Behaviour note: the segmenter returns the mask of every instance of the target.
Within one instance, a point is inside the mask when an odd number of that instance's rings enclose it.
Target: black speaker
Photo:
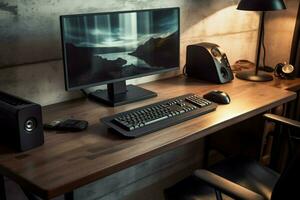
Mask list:
[[[229,63],[226,55],[218,45],[210,43],[198,43],[200,44],[195,44],[187,46],[186,59],[185,73],[187,76],[216,83],[225,83],[229,82],[234,79],[234,77]]]
[[[37,104],[31,102],[9,94],[0,91],[0,127],[1,132],[0,136],[1,140],[1,143],[6,144],[12,147],[18,151],[25,151],[41,145],[44,143],[43,127],[42,122],[42,115],[41,106]]]

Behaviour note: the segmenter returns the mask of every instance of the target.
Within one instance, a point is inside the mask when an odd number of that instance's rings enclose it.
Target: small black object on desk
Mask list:
[[[69,131],[74,132],[81,131],[85,130],[88,126],[88,122],[83,120],[68,119],[66,120],[58,120],[52,121],[52,122],[48,124],[44,124],[44,129],[49,130],[65,131]]]
[[[222,91],[215,90],[213,91],[206,93],[208,94],[203,95],[204,98],[210,101],[221,104],[229,104],[231,100],[228,94]]]

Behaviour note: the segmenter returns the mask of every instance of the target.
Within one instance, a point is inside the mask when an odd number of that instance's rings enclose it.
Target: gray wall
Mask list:
[[[284,2],[286,2],[287,10],[268,12],[266,16],[266,25],[265,30],[266,28],[265,40],[267,52],[266,55],[266,64],[270,66],[274,66],[280,62],[289,62],[292,43],[293,37],[293,33],[295,26],[297,13],[299,4],[299,0],[288,0]]]
[[[170,7],[181,7],[181,67],[185,64],[185,45],[205,41],[219,44],[227,54],[231,64],[240,59],[255,60],[258,21],[259,15],[253,12],[237,11],[236,6],[237,0],[151,0],[111,0],[107,1],[101,0],[50,0],[46,1],[38,0],[0,0],[0,89],[23,97],[38,103],[45,105],[80,97],[80,92],[68,92],[64,91],[63,68],[61,58],[59,23],[58,19],[59,15],[64,14],[153,8]],[[202,150],[203,146],[201,141],[193,144],[189,144],[150,160],[79,189],[75,192],[77,199],[87,198],[94,199],[162,199],[162,189],[183,177],[201,164]],[[275,60],[266,60],[271,64],[283,60],[288,60],[290,50],[289,48],[292,36],[298,0],[287,0],[288,10],[267,15],[266,39],[270,57]],[[176,75],[178,72],[158,75],[131,80],[131,83],[137,84]],[[10,199],[23,199],[24,197],[12,187],[8,187],[10,191]],[[107,182],[110,187],[103,190]],[[148,171],[143,176],[142,171]],[[279,53],[278,48],[284,53]],[[274,30],[279,33],[274,34]]]
[[[107,1],[91,0],[87,1],[75,0],[71,1],[63,0],[52,0],[48,1],[30,0],[25,1],[9,0],[0,0],[0,39],[1,43],[0,48],[0,66],[12,66],[1,69],[0,78],[0,89],[21,96],[38,103],[46,105],[78,97],[82,94],[78,92],[64,92],[64,86],[61,53],[59,25],[59,15],[64,14],[94,12],[169,7],[175,7],[179,6],[181,9],[181,66],[183,66],[185,61],[185,47],[189,44],[205,41],[217,43],[227,52],[230,61],[233,62],[239,58],[254,59],[256,44],[258,14],[250,12],[242,12],[235,9],[236,5],[236,1],[228,0],[168,0],[164,1],[156,0],[151,1],[143,0],[113,0]],[[131,83],[139,83],[175,75],[173,73],[160,76],[154,76],[132,80]],[[39,62],[35,64],[21,64],[24,63],[32,63]],[[49,61],[52,59],[57,59],[59,60]]]
[[[181,7],[181,67],[185,61],[185,47],[189,44],[205,41],[217,43],[224,49],[228,56],[231,64],[240,59],[255,60],[259,14],[253,12],[239,11],[235,9],[238,0],[155,0],[151,1],[143,0],[91,0],[87,1],[77,0],[70,1],[66,0],[51,0],[47,1],[35,0],[20,1],[16,0],[0,0],[0,89],[23,97],[43,105],[51,104],[82,96],[79,92],[65,92],[62,67],[59,22],[59,15],[65,14],[122,10],[170,7]],[[289,59],[292,37],[299,0],[286,0],[288,10],[267,13],[266,26],[267,64],[272,66],[279,62],[288,61]],[[135,84],[146,82],[175,75],[176,73],[165,74],[165,75],[146,77],[130,81]]]

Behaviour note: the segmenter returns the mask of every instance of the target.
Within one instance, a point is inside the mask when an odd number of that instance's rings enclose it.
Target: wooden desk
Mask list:
[[[281,80],[277,78],[277,79],[274,80],[271,85],[276,87],[289,90],[297,93],[297,97],[295,101],[288,106],[287,111],[287,116],[296,120],[300,120],[300,78],[296,78],[292,80]]]
[[[85,99],[81,99],[49,106],[43,108],[43,116],[45,122],[61,118],[67,118],[72,117],[87,120],[90,124],[88,129],[84,132],[76,133],[57,134],[53,132],[45,132],[45,145],[23,153],[14,153],[7,149],[0,147],[0,174],[13,179],[26,189],[45,199],[49,199],[71,191],[86,184],[143,161],[179,146],[198,139],[239,122],[265,112],[272,108],[295,99],[295,93],[256,83],[243,81],[236,79],[231,83],[223,85],[218,85],[191,80],[186,80],[183,76],[169,79],[143,84],[142,87],[158,92],[158,97],[135,103],[114,108],[106,107]],[[99,122],[99,118],[184,94],[189,93],[202,94],[214,89],[225,90],[231,97],[232,101],[230,105],[220,105],[217,110],[205,115],[156,132],[136,139],[125,139],[117,135],[108,132],[105,126]]]
[[[291,80],[281,79],[280,79],[276,77],[275,76],[273,81],[265,82],[263,82],[264,84],[275,87],[282,89],[293,91],[299,91],[300,89],[300,78],[296,78]]]

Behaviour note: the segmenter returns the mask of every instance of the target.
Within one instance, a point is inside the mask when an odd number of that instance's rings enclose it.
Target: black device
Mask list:
[[[107,84],[107,90],[102,90],[90,93],[89,96],[94,99],[112,106],[120,105],[156,96],[158,95],[151,91],[135,86],[131,85],[126,86],[126,80],[144,76],[166,72],[179,69],[179,41],[180,35],[179,8],[167,8],[163,9],[159,9],[102,13],[71,15],[60,16],[61,28],[61,34],[63,50],[64,68],[66,90],[70,90],[85,89],[89,87]]]
[[[41,145],[44,143],[44,138],[42,122],[42,115],[41,106],[37,104],[12,95],[8,94],[4,92],[0,92],[0,122],[1,132],[0,139],[1,143],[6,144],[12,147],[18,151],[25,151]]]
[[[206,99],[216,103],[223,104],[229,104],[231,100],[229,96],[226,92],[217,90],[214,90],[209,92],[202,96]]]
[[[285,63],[279,63],[275,66],[274,71],[274,75],[277,77],[284,79],[293,79],[295,76],[295,69],[293,65]]]
[[[229,63],[226,55],[222,49],[218,45],[211,43],[198,43],[200,44],[187,45],[186,58],[185,74],[189,77],[193,77],[198,79],[212,82],[217,83],[225,83],[229,82],[234,79],[234,77]]]
[[[115,131],[120,134],[129,138],[133,138],[147,134],[179,123],[199,116],[215,110],[218,105],[205,99],[197,95],[193,94],[187,94],[174,98],[173,98],[153,104],[135,109],[107,117],[101,119],[102,122]]]
[[[49,123],[45,124],[44,123],[44,128],[48,130],[69,131],[74,132],[81,131],[85,130],[88,126],[88,122],[84,120],[68,119],[65,120],[55,120]]]

